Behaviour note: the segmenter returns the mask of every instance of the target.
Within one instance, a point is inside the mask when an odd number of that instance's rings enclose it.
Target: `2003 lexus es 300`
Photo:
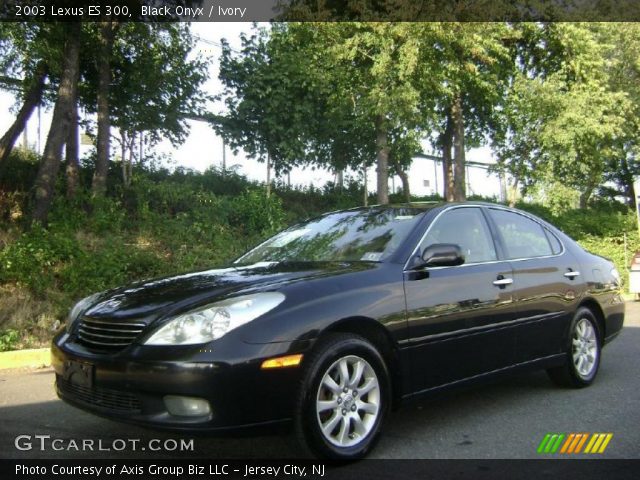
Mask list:
[[[505,373],[534,368],[546,368],[554,382],[578,388],[594,382],[604,345],[620,332],[625,317],[619,275],[610,261],[587,252],[555,227],[529,214],[493,204],[465,203],[461,204],[414,204],[360,208],[330,213],[285,230],[240,257],[229,267],[142,282],[87,297],[71,310],[66,328],[55,337],[52,350],[58,396],[77,407],[117,420],[170,429],[214,431],[291,423],[302,444],[319,457],[359,458],[372,449],[390,408],[404,399],[484,380]]]

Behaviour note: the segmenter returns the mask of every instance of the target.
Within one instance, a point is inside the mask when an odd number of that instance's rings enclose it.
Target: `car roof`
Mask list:
[[[430,210],[439,207],[462,205],[477,206],[499,206],[505,208],[509,208],[502,204],[480,201],[449,202],[441,201],[425,201],[423,202],[406,202],[402,203],[380,204],[356,207],[350,210],[362,210],[378,208],[412,208],[424,210]]]

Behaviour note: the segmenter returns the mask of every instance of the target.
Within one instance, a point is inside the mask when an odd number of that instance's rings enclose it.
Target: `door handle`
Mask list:
[[[572,271],[568,271],[563,275],[566,277],[572,279],[581,275],[579,271],[574,271],[570,270]]]
[[[508,285],[513,283],[513,279],[511,278],[500,278],[493,281],[493,285],[499,286],[503,286]]]

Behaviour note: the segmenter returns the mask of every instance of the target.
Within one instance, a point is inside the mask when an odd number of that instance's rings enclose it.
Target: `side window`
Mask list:
[[[506,250],[507,258],[512,259],[536,257],[550,255],[552,254],[552,249],[542,226],[530,219],[520,214],[504,210],[490,209],[490,214],[496,224],[499,231],[505,244]]]
[[[497,260],[497,258],[493,240],[484,216],[479,208],[464,207],[451,210],[442,214],[430,228],[420,247],[421,252],[428,246],[433,244],[444,243],[456,244],[460,246],[465,256],[465,263],[474,263]]]
[[[552,249],[553,254],[555,255],[561,253],[562,249],[562,245],[559,240],[552,232],[545,228],[545,232],[546,234]]]

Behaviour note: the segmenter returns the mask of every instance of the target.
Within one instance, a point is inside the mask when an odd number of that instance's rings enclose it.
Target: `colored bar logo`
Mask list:
[[[581,453],[590,454],[603,454],[613,436],[613,433],[571,433],[567,434],[563,433],[547,433],[542,440],[537,449],[537,453],[542,454],[553,454],[557,453],[564,454],[577,454]]]

